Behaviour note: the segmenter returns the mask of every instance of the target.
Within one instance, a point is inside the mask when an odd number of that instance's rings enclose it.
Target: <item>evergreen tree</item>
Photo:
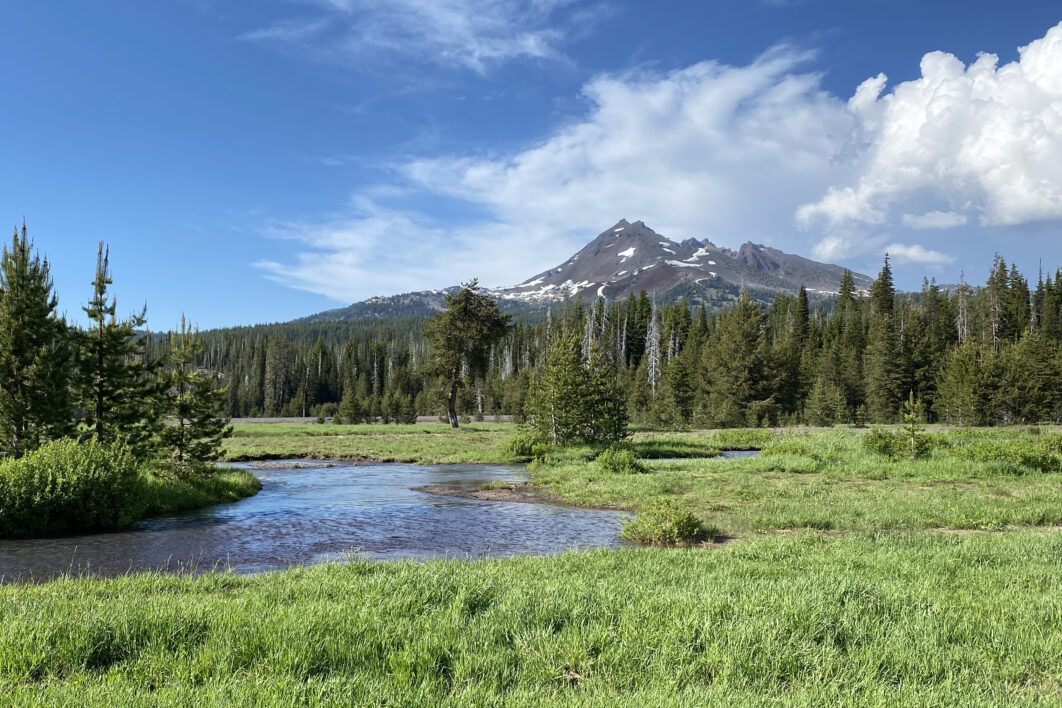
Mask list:
[[[703,422],[713,427],[757,426],[776,415],[773,393],[764,385],[769,377],[771,365],[768,341],[764,327],[764,312],[743,292],[736,305],[729,310],[720,313],[717,325],[705,345],[702,366],[706,395],[699,416]]]
[[[947,423],[963,426],[983,424],[985,403],[982,397],[983,389],[983,350],[975,343],[969,342],[952,349],[943,362],[938,378],[935,406],[938,417]]]
[[[160,428],[160,437],[163,447],[168,449],[178,474],[198,469],[205,463],[216,460],[221,454],[221,441],[233,432],[229,419],[223,415],[226,389],[215,387],[215,375],[199,371],[195,362],[203,347],[198,331],[189,327],[183,315],[179,330],[170,334],[170,346],[167,358],[168,367],[163,374],[163,384],[169,395],[167,417],[172,419]]]
[[[895,420],[899,413],[900,404],[901,374],[898,364],[898,354],[896,348],[896,337],[892,317],[886,313],[874,317],[868,335],[864,362],[867,414],[873,422],[886,423]]]
[[[112,281],[109,269],[109,252],[101,241],[99,245],[92,298],[84,310],[90,321],[90,328],[81,334],[79,352],[80,398],[85,410],[86,432],[105,442],[122,440],[140,457],[146,457],[152,450],[153,437],[157,429],[157,391],[152,382],[137,329],[145,324],[144,310],[122,321],[116,320],[116,300],[107,296],[107,290]]]
[[[37,255],[24,223],[20,234],[16,228],[9,247],[5,247],[0,261],[0,445],[5,453],[19,458],[45,441],[72,433],[73,419],[70,403],[70,376],[72,355],[66,323],[56,314],[57,300],[53,292],[49,264]]]
[[[581,342],[572,332],[554,333],[538,379],[533,382],[527,400],[527,421],[535,431],[554,445],[565,445],[577,442],[608,442],[623,439],[627,434],[627,411],[617,380],[615,369],[596,348],[585,361],[581,356]]]
[[[880,315],[892,315],[895,293],[891,268],[888,254],[885,254],[883,266],[877,278],[873,283],[870,290],[871,313],[873,316]]]
[[[450,426],[458,428],[457,399],[459,388],[467,385],[468,379],[482,376],[488,365],[490,352],[494,344],[502,339],[511,326],[511,316],[500,313],[497,302],[479,292],[478,281],[474,279],[469,283],[465,284],[458,293],[446,295],[444,310],[434,315],[424,328],[424,334],[430,341],[433,372],[440,376],[447,391],[447,412]]]
[[[810,320],[810,314],[808,296],[805,286],[802,284],[799,291],[796,317],[795,322],[795,333],[799,342],[803,344],[808,335]]]

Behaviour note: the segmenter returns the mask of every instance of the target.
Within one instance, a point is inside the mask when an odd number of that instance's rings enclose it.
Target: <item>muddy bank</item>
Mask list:
[[[414,491],[443,496],[490,501],[516,502],[534,504],[553,504],[557,502],[541,495],[525,481],[502,486],[494,486],[487,488],[473,488],[443,485],[427,485],[410,488]]]
[[[573,504],[566,502],[560,498],[550,495],[526,482],[513,482],[515,483],[479,488],[471,488],[466,486],[430,485],[411,487],[412,491],[444,496],[485,501],[515,502],[529,504],[544,504],[579,509],[586,509],[604,511],[621,511],[632,512],[633,510],[626,507],[598,505]]]

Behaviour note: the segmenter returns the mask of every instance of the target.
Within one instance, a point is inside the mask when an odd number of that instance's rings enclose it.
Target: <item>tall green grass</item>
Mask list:
[[[1005,431],[935,433],[935,447],[925,460],[890,460],[863,450],[859,431],[837,429],[813,432],[793,432],[771,437],[759,458],[648,460],[649,475],[610,475],[585,462],[570,460],[534,468],[531,481],[554,498],[577,505],[613,507],[638,511],[664,499],[681,499],[705,522],[731,537],[772,530],[812,529],[842,532],[943,528],[960,529],[999,529],[1011,526],[1045,526],[1062,524],[1062,473],[1057,470],[1060,435]]]
[[[981,535],[899,534],[830,538],[810,534],[743,541],[716,551],[634,550],[472,562],[382,563],[361,561],[248,577],[219,574],[185,578],[150,574],[100,581],[69,579],[43,585],[0,588],[0,694],[9,705],[625,705],[1057,705],[1062,685],[1062,535],[1019,532]]]

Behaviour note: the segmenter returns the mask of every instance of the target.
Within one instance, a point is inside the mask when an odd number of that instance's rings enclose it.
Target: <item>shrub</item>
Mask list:
[[[648,467],[639,461],[632,450],[616,446],[612,446],[603,451],[596,459],[596,466],[602,471],[609,474],[636,474],[649,472]]]
[[[934,444],[933,438],[918,431],[912,432],[906,431],[892,432],[881,429],[874,429],[864,436],[862,442],[863,448],[868,452],[892,459],[920,459],[925,457],[932,451]]]
[[[628,518],[624,522],[621,532],[623,538],[653,545],[673,546],[680,545],[688,545],[708,540],[717,535],[717,529],[708,527],[686,508],[672,499],[661,499],[650,504],[633,519]]]
[[[874,429],[867,433],[862,440],[862,447],[868,452],[891,459],[895,459],[899,453],[899,442],[898,437],[886,430],[880,429]]]
[[[84,442],[67,439],[51,442],[20,459],[9,459],[0,463],[0,536],[8,537],[117,529],[137,519],[143,507],[141,483],[137,463],[127,448],[116,446],[106,446],[94,439]]]
[[[540,434],[530,428],[521,428],[511,437],[505,443],[503,449],[505,453],[516,458],[532,458],[541,455],[537,454],[543,451],[544,441]]]

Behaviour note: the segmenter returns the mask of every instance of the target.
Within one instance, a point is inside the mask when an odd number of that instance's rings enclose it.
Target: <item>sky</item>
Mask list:
[[[90,293],[98,242],[107,243],[120,313],[147,308],[150,329],[171,329],[183,313],[202,328],[283,321],[379,295],[445,287],[477,278],[487,286],[512,285],[557,264],[621,218],[640,220],[674,241],[692,237],[733,248],[748,240],[875,275],[888,251],[898,287],[917,290],[926,275],[942,283],[983,282],[996,251],[1035,281],[1040,263],[1050,273],[1062,265],[1062,8],[1055,2],[1000,3],[977,0],[674,0],[662,3],[613,0],[111,0],[91,3],[44,0],[0,6],[5,38],[0,85],[7,106],[0,113],[0,226],[23,223],[50,264],[62,311],[78,322]]]

